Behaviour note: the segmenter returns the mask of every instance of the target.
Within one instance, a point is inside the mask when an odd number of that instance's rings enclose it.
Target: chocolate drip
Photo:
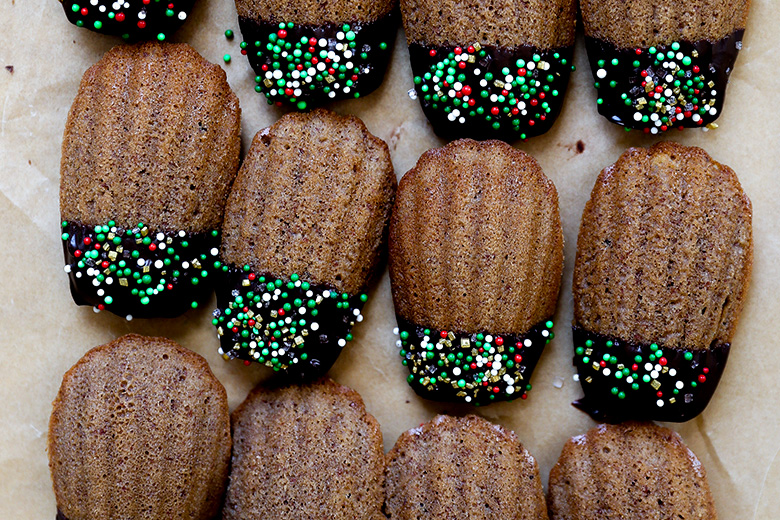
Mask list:
[[[340,99],[349,99],[361,97],[375,90],[382,82],[389,60],[398,24],[397,12],[392,12],[373,22],[349,22],[344,24],[324,23],[320,25],[295,25],[291,23],[275,23],[240,17],[239,23],[243,37],[246,42],[246,53],[257,76],[258,87],[266,96],[269,103],[288,103],[302,110]],[[306,82],[307,77],[312,77],[312,82]]]
[[[465,333],[428,328],[413,323],[397,315],[400,353],[410,373],[407,381],[419,396],[436,401],[466,402],[478,406],[500,401],[510,401],[518,397],[525,399],[531,389],[530,378],[545,346],[553,338],[552,321],[547,320],[536,325],[524,334],[511,334]]]
[[[509,141],[537,136],[549,130],[560,112],[572,67],[573,47],[549,50],[542,50],[528,45],[509,48],[474,45],[462,47],[429,46],[411,43],[409,50],[416,95],[436,134],[446,138],[472,137],[478,139],[500,139]]]
[[[88,0],[63,0],[62,4],[69,21],[75,25],[105,34],[121,36],[126,39],[163,39],[177,30],[188,17],[194,4],[194,0],[172,0],[144,2],[140,0],[122,0],[119,4],[119,9],[114,9],[118,2],[114,0],[100,0],[94,5]],[[105,8],[102,12],[101,7]]]
[[[586,46],[599,97],[599,113],[614,123],[634,129],[639,129],[656,134],[674,128],[688,128],[705,126],[715,121],[721,113],[728,81],[742,43],[744,30],[740,29],[716,42],[704,40],[691,43],[684,41],[642,49],[619,48],[610,42],[586,36]]]
[[[278,371],[282,371],[299,381],[312,380],[326,373],[332,366],[351,337],[350,331],[356,322],[362,321],[361,310],[367,297],[363,294],[352,297],[329,286],[301,281],[296,274],[285,280],[267,274],[257,275],[247,268],[230,267],[221,273],[217,293],[218,309],[214,311],[213,323],[216,327],[221,344],[220,354],[227,359],[241,359],[246,363],[259,362]]]
[[[693,350],[660,346],[656,344],[640,344],[590,332],[578,326],[573,326],[575,353],[574,361],[585,396],[572,404],[598,421],[617,422],[631,419],[682,422],[692,419],[703,411],[709,402],[724,370],[730,349],[729,343],[713,344],[709,349]]]
[[[216,259],[219,236],[216,231],[209,233],[193,233],[185,232],[163,233],[141,225],[131,229],[114,225],[90,226],[75,222],[63,222],[63,248],[72,297],[77,305],[90,305],[99,310],[108,310],[118,315],[146,318],[157,317],[175,317],[205,302],[213,290],[209,271]]]

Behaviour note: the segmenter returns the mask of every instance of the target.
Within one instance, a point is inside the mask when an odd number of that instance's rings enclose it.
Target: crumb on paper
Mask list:
[[[576,150],[578,154],[580,154],[584,152],[585,148],[585,144],[582,140],[578,140],[576,143]]]
[[[14,72],[14,66],[12,65],[6,65],[5,68],[10,74],[13,74]]]

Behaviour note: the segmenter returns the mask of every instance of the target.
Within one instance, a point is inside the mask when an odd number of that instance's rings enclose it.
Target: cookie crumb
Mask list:
[[[12,65],[6,65],[5,68],[10,74],[13,74],[14,72],[14,66]]]
[[[585,148],[585,144],[582,140],[578,140],[576,144],[576,149],[578,154],[580,154],[584,152]]]

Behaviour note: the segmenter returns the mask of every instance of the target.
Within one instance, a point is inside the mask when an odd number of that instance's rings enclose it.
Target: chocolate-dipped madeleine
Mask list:
[[[500,141],[459,140],[444,147],[427,151],[401,180],[390,226],[390,274],[398,328],[400,353],[410,373],[407,380],[419,395],[428,399],[467,402],[477,405],[526,397],[532,372],[550,338],[563,264],[563,241],[556,189],[532,157]]]
[[[664,141],[648,149],[631,148],[600,174],[584,210],[578,240],[573,283],[575,364],[586,396],[575,404],[598,420],[618,421],[630,418],[685,422],[705,409],[721,377],[750,279],[752,263],[752,209],[735,173],[727,166],[715,162],[704,150]]]
[[[122,316],[149,317],[172,317],[201,304],[211,295],[213,263],[216,259],[223,210],[229,188],[238,168],[240,145],[240,108],[221,68],[206,61],[187,44],[147,43],[115,47],[85,73],[68,117],[62,147],[60,200],[62,244],[74,302],[110,311]]]
[[[220,352],[225,358],[259,362],[299,379],[309,379],[327,372],[351,337],[351,328],[359,321],[369,285],[377,270],[397,183],[386,143],[369,133],[363,122],[352,116],[342,117],[321,108],[306,114],[291,113],[257,134],[237,177],[227,203],[221,254],[223,279],[217,289],[218,306],[213,321],[221,341]]]

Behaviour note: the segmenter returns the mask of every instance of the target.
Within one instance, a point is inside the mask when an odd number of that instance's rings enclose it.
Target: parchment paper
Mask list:
[[[0,519],[53,519],[56,513],[45,448],[50,408],[64,373],[89,349],[128,332],[168,336],[204,356],[227,389],[233,410],[254,385],[270,376],[268,368],[223,361],[217,354],[218,343],[209,316],[214,303],[177,319],[126,321],[107,312],[98,314],[72,303],[65,274],[59,235],[58,185],[61,138],[67,114],[83,72],[120,39],[99,35],[68,24],[57,0],[0,0],[0,222],[4,236],[0,250],[0,329],[3,335],[0,379]],[[777,518],[780,505],[780,412],[778,406],[780,359],[775,355],[780,289],[780,236],[777,167],[780,162],[780,82],[778,78],[780,1],[753,0],[745,41],[728,89],[728,97],[716,131],[669,132],[668,138],[699,146],[737,172],[754,208],[755,262],[751,287],[725,374],[711,404],[702,416],[685,424],[673,425],[705,465],[721,519]],[[565,441],[595,424],[569,404],[582,393],[574,380],[570,326],[572,318],[571,277],[581,213],[599,171],[616,160],[628,146],[648,146],[656,140],[612,125],[597,114],[594,89],[580,33],[575,59],[576,66],[562,114],[550,133],[516,146],[534,155],[558,188],[566,243],[566,263],[556,319],[555,339],[550,343],[532,379],[533,389],[527,401],[492,405],[475,411],[513,430],[538,461],[545,483]],[[391,331],[395,324],[387,272],[371,293],[364,320],[355,330],[355,338],[330,373],[334,379],[358,390],[382,428],[387,450],[401,433],[442,412],[463,413],[474,409],[423,402],[408,388]],[[332,104],[331,109],[360,116],[372,132],[388,142],[399,179],[426,149],[444,144],[431,131],[417,103],[406,96],[412,82],[403,32],[399,32],[388,76],[380,90],[360,100]],[[170,40],[188,42],[210,61],[222,64],[241,102],[244,150],[256,131],[274,122],[282,114],[254,92],[254,74],[237,46],[241,40],[232,0],[199,0],[189,21]],[[232,27],[237,37],[229,42],[222,33]],[[229,65],[221,61],[227,52],[234,57]]]

